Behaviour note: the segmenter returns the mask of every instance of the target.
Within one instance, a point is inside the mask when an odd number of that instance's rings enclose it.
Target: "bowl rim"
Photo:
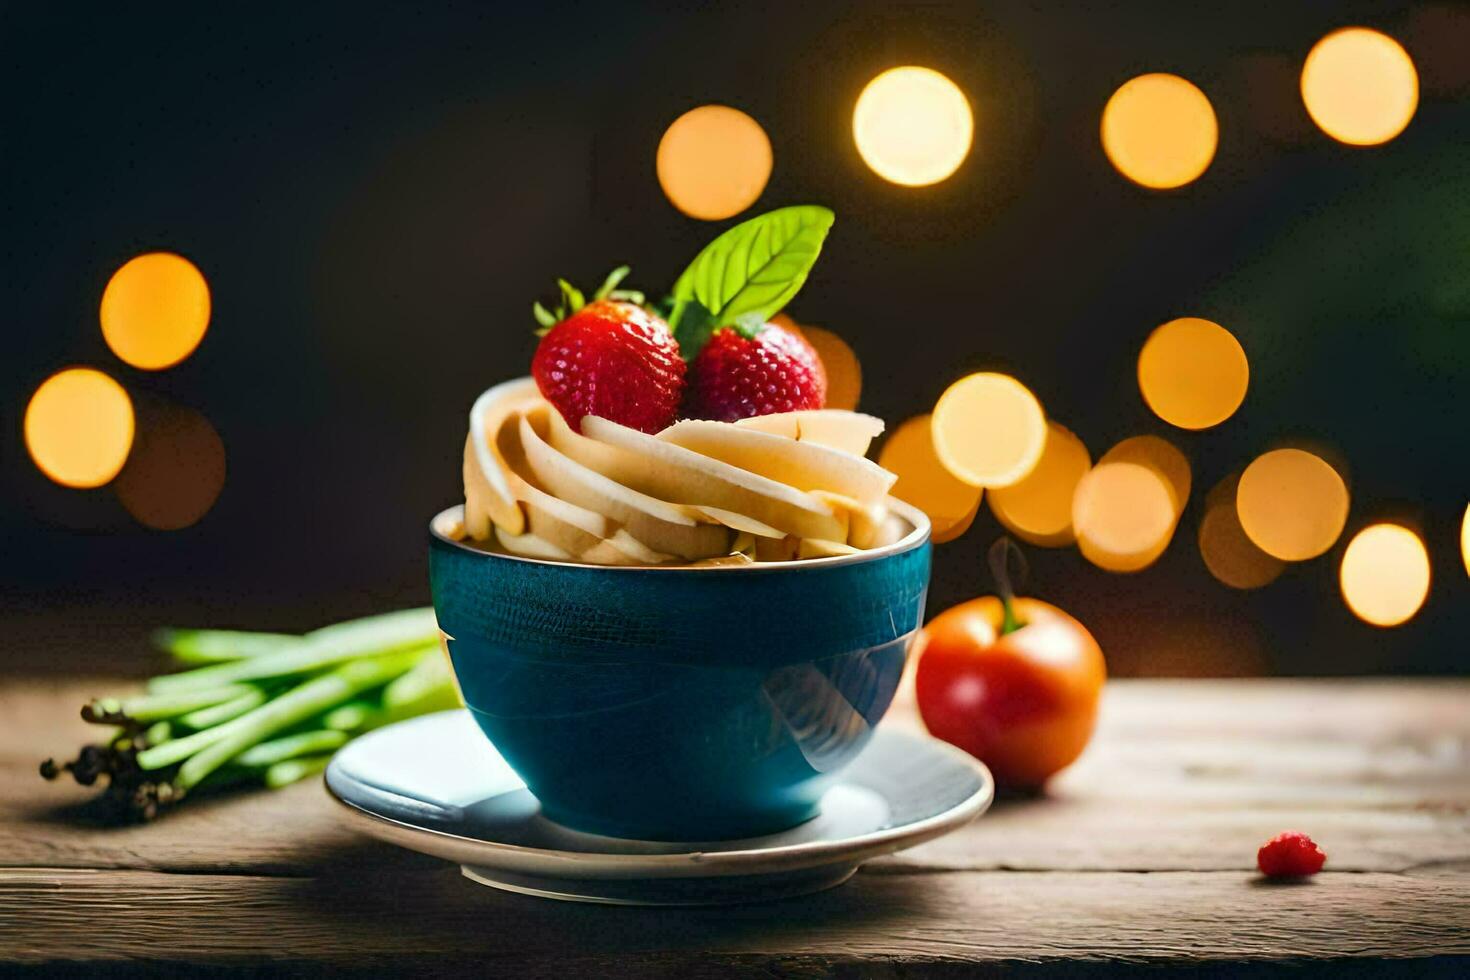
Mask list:
[[[917,507],[890,496],[886,501],[888,507],[911,524],[911,530],[896,542],[854,554],[771,562],[756,562],[744,565],[706,565],[684,564],[648,565],[606,565],[582,562],[549,560],[482,550],[447,535],[440,526],[458,518],[462,522],[464,504],[453,505],[439,512],[429,522],[430,540],[484,559],[500,560],[539,566],[601,570],[606,572],[668,574],[691,573],[764,574],[805,569],[818,569],[873,561],[914,550],[928,541],[931,533],[931,522],[925,513]]]

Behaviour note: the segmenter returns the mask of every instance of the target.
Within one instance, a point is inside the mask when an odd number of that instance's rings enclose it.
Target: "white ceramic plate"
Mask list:
[[[459,863],[468,878],[499,888],[560,899],[619,904],[714,904],[765,899],[815,891],[844,882],[864,860],[925,842],[972,821],[989,806],[994,784],[983,764],[940,741],[880,729],[823,800],[821,816],[789,830],[757,838],[693,843],[638,841],[585,834],[541,817],[538,803],[478,729],[466,710],[439,713],[392,725],[359,738],[337,753],[326,773],[326,785],[354,829],[391,843]]]

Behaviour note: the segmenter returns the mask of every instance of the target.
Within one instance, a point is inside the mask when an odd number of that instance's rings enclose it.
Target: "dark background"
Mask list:
[[[1031,550],[1034,592],[1072,610],[1098,634],[1116,675],[1470,671],[1470,586],[1458,553],[1459,521],[1470,491],[1470,21],[1465,5],[1434,3],[996,3],[575,4],[323,4],[295,7],[7,4],[0,13],[0,225],[3,229],[0,469],[4,612],[0,670],[46,669],[79,633],[114,637],[101,654],[125,671],[146,663],[141,629],[162,622],[291,630],[426,599],[425,521],[456,498],[466,410],[479,390],[526,371],[534,340],[528,306],[560,274],[591,284],[616,262],[632,262],[634,283],[657,292],[720,227],[683,218],[662,197],[652,165],[661,130],[688,107],[720,101],[751,112],[773,139],[775,175],[752,213],[788,203],[828,203],[839,220],[794,316],[839,331],[860,354],[866,373],[863,408],[897,425],[970,369],[1011,370],[1097,455],[1123,436],[1157,431],[1183,447],[1194,462],[1194,496],[1168,554],[1139,575],[1109,575],[1069,551]],[[108,489],[78,492],[50,485],[25,456],[20,421],[29,393],[55,369],[83,362],[110,372],[140,401],[177,402],[205,413],[224,438],[229,476],[215,508],[194,528],[168,534],[138,528]],[[1255,593],[1237,593],[1211,579],[1194,544],[1203,493],[1219,479],[1286,438],[1333,446],[1354,496],[1347,532],[1334,550]],[[866,80],[904,62],[936,67],[966,90],[976,114],[975,150],[953,178],[929,189],[896,188],[865,169],[851,143],[850,109]],[[1423,88],[1419,113],[1403,135],[1379,149],[1346,148],[1315,130],[1301,106],[1296,80],[1304,53],[1327,31],[1354,23],[1387,29],[1415,56]],[[1223,134],[1214,164],[1196,184],[1162,195],[1131,186],[1106,162],[1096,137],[1102,105],[1123,80],[1154,69],[1184,74],[1211,96]],[[123,366],[102,343],[96,309],[107,278],[127,258],[153,248],[182,252],[205,272],[215,313],[202,347],[178,368],[155,375]],[[1243,409],[1217,431],[1172,431],[1148,412],[1135,387],[1136,352],[1153,326],[1185,313],[1215,318],[1235,333],[1251,356],[1251,388]],[[1409,625],[1384,632],[1354,620],[1337,592],[1337,564],[1350,533],[1381,516],[1420,527],[1435,565],[1428,604]],[[990,588],[981,555],[998,527],[985,511],[969,534],[937,552],[931,611]]]

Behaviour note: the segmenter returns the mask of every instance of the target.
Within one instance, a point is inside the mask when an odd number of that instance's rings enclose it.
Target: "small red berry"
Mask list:
[[[686,367],[676,342],[665,321],[633,303],[597,299],[554,326],[541,340],[532,360],[532,372],[542,396],[555,406],[573,429],[579,431],[582,417],[594,415],[649,433],[656,433],[674,422],[683,393]]]
[[[1326,856],[1308,835],[1297,831],[1286,831],[1274,837],[1258,850],[1257,861],[1260,872],[1269,877],[1301,877],[1317,874],[1325,864]]]
[[[731,421],[746,417],[824,407],[828,379],[815,349],[798,333],[778,324],[767,324],[751,337],[731,326],[716,331],[691,363],[690,414],[697,418]]]

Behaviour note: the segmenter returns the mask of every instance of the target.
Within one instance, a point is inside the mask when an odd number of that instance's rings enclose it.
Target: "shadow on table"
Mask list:
[[[18,816],[25,821],[76,830],[104,830],[126,825],[120,820],[117,804],[100,792],[80,800],[70,800],[54,804],[36,804],[18,811]]]
[[[862,873],[845,885],[812,895],[726,906],[702,907],[625,907],[563,902],[505,892],[464,879],[457,867],[434,860],[434,867],[407,873],[372,864],[350,867],[342,861],[298,891],[302,914],[349,919],[359,926],[367,919],[399,932],[405,949],[432,948],[520,959],[591,957],[638,952],[737,952],[805,945],[801,940],[835,932],[847,934],[870,929],[881,935],[884,923],[938,914],[937,897],[921,875],[885,884],[882,903],[861,887]]]
[[[56,865],[62,857],[67,867],[182,871],[190,873],[281,876],[325,875],[371,867],[384,874],[443,868],[442,861],[355,835],[337,826],[330,811],[315,806],[318,789],[301,786],[275,792],[250,788],[191,796],[183,807],[147,822],[128,818],[100,787],[88,788],[86,796],[78,797],[74,786],[63,801],[49,798],[56,789],[37,780],[37,785],[0,803],[0,823],[15,836],[11,842],[21,853],[4,854],[1,863]]]

